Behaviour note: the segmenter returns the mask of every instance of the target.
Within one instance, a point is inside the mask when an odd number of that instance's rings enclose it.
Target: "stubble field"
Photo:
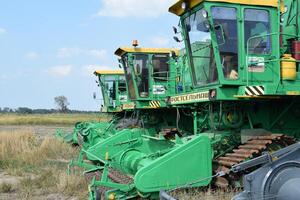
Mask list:
[[[67,167],[70,160],[76,157],[79,149],[61,142],[54,137],[55,130],[59,128],[69,132],[77,121],[100,121],[109,120],[109,116],[91,115],[73,115],[69,114],[65,115],[0,115],[0,200],[15,199],[35,200],[35,199],[58,200],[76,200],[87,199],[88,195],[88,182],[83,175],[82,171],[78,170],[76,174],[67,175]],[[173,192],[172,195],[178,199],[183,200],[210,200],[214,199],[229,200],[234,196],[234,192],[230,191],[220,191],[214,192],[195,189],[189,190],[181,190]]]

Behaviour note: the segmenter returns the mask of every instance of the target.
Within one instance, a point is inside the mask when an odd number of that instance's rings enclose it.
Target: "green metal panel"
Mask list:
[[[155,192],[162,189],[165,190],[172,189],[182,185],[189,184],[189,183],[193,186],[206,186],[210,183],[211,179],[212,167],[212,156],[210,140],[204,136],[197,136],[189,141],[183,145],[180,145],[172,151],[166,154],[140,170],[135,176],[135,184],[138,190],[145,193],[150,192]]]

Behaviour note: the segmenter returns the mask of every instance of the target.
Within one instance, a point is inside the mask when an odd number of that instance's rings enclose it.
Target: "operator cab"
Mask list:
[[[222,0],[218,1],[208,0],[180,0],[168,10],[173,13],[180,16],[180,24],[182,31],[182,35],[186,48],[194,86],[196,88],[204,88],[216,86],[225,86],[234,87],[251,84],[260,85],[267,83],[273,83],[280,79],[280,69],[278,66],[278,60],[280,60],[278,35],[272,33],[278,29],[279,25],[277,21],[278,15],[278,3],[274,0],[251,1],[237,0]]]
[[[127,89],[126,84],[124,73],[122,70],[98,70],[94,72],[94,73],[98,78],[104,104],[102,107],[102,112],[118,112],[122,111],[122,105],[128,101]]]
[[[175,76],[175,70],[171,66],[175,65],[178,52],[176,49],[160,48],[140,48],[135,46],[131,48],[120,48],[116,50],[115,54],[120,57],[119,61],[121,66],[124,70],[128,88],[128,91],[130,99],[135,101],[137,107],[142,108],[159,108],[165,106],[165,98],[170,94],[175,92],[175,81],[173,77]]]

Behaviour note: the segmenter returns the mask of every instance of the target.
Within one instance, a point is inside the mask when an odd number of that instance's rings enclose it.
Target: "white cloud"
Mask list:
[[[162,36],[156,36],[152,38],[151,41],[152,44],[157,47],[168,47],[169,43],[170,43],[170,39],[166,37]]]
[[[101,50],[95,49],[81,49],[77,47],[70,48],[66,48],[66,47],[58,50],[57,55],[58,58],[70,58],[76,56],[82,55],[87,56],[89,56],[101,59],[105,58],[107,54],[106,50],[100,49]]]
[[[126,17],[130,16],[137,17],[157,17],[160,15],[168,12],[168,7],[172,5],[172,3],[176,2],[176,0],[102,0],[102,7],[100,10],[95,16],[99,16],[120,17]]]
[[[76,48],[62,48],[58,50],[57,55],[58,58],[67,58],[71,57],[76,56],[81,53],[80,52],[81,50],[79,48],[75,47]]]
[[[90,76],[97,70],[111,70],[116,69],[111,67],[106,66],[96,65],[85,65],[87,66],[83,66],[81,70],[82,70],[82,74],[86,76]]]
[[[26,53],[24,57],[29,60],[35,60],[39,58],[39,54],[35,52],[30,52]]]
[[[7,30],[3,28],[0,28],[0,36],[2,34],[6,34],[7,32]]]
[[[105,57],[106,57],[107,53],[106,55],[107,52],[104,50],[99,50],[93,49],[91,50],[87,50],[83,53],[86,53],[88,55],[101,59]]]
[[[64,77],[70,75],[72,71],[72,67],[73,69],[72,65],[58,65],[60,66],[56,66],[49,68],[48,73],[52,75],[52,76],[59,77]]]

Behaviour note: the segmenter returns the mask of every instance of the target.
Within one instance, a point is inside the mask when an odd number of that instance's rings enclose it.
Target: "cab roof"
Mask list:
[[[169,8],[169,12],[173,13],[179,16],[180,16],[185,13],[181,6],[183,2],[186,2],[189,8],[190,9],[194,8],[194,7],[203,2],[221,2],[226,3],[241,4],[246,5],[261,6],[278,7],[278,0],[179,0],[173,5]]]
[[[159,53],[169,53],[173,51],[177,55],[179,55],[179,50],[174,48],[150,48],[130,47],[120,47],[115,51],[115,55],[120,56],[120,57],[127,53],[154,53],[152,54]]]
[[[97,70],[93,73],[96,75],[124,75],[124,71],[122,70]]]

